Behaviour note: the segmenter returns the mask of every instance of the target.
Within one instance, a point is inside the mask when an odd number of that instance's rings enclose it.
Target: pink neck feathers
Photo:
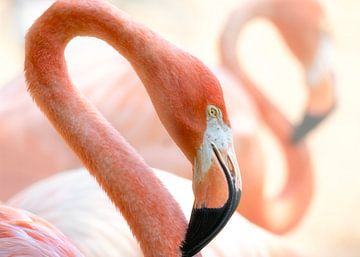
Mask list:
[[[64,56],[64,50],[68,42],[75,36],[94,36],[105,40],[129,60],[146,85],[151,77],[156,81],[161,79],[160,74],[156,69],[145,69],[145,67],[161,63],[161,54],[160,48],[166,48],[165,53],[173,54],[171,46],[143,27],[130,21],[126,15],[109,5],[96,1],[75,1],[66,0],[56,2],[33,26],[27,35],[25,68],[29,91],[39,106],[57,130],[79,157],[119,209],[128,222],[143,251],[146,256],[180,256],[179,246],[184,237],[186,226],[186,221],[178,205],[169,193],[158,180],[150,169],[138,155],[106,120],[88,102],[73,86],[67,72]],[[152,98],[153,102],[157,101],[156,95],[159,90],[169,90],[164,86],[159,85],[160,89],[147,86],[147,90]]]

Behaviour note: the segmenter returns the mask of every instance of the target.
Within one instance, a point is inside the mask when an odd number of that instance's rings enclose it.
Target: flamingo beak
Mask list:
[[[319,44],[320,46],[314,62],[307,71],[307,82],[309,90],[308,102],[306,112],[301,121],[294,129],[290,139],[292,144],[297,144],[302,141],[309,132],[315,128],[329,116],[335,108],[337,95],[336,92],[336,79],[331,65],[332,47],[326,36]]]
[[[213,156],[212,168],[207,173],[217,173],[213,170],[220,170],[223,182],[223,174],[225,174],[227,191],[227,200],[223,201],[223,205],[218,207],[211,206],[207,206],[212,195],[211,193],[207,195],[208,190],[201,190],[207,196],[197,204],[196,200],[192,211],[189,224],[185,238],[181,247],[182,257],[188,257],[193,256],[197,253],[204,247],[219,233],[229,220],[239,204],[241,193],[241,183],[240,174],[233,148],[231,147],[226,151],[218,149],[214,143],[210,143]],[[206,185],[215,184],[214,180],[208,181],[204,179]]]
[[[294,129],[290,139],[292,144],[296,144],[302,141],[308,133],[314,129],[328,117],[336,107],[336,97],[334,77],[331,72],[325,79],[321,80],[322,83],[312,87],[310,91],[310,96],[306,112],[302,120]]]
[[[291,143],[296,144],[300,142],[306,137],[308,133],[318,126],[325,118],[329,116],[333,109],[332,109],[327,112],[322,114],[315,115],[308,112],[306,112],[300,124],[296,125],[291,136]]]

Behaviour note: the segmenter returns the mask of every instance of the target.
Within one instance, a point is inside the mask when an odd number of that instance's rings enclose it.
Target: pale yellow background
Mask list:
[[[331,256],[360,257],[360,170],[359,160],[360,146],[360,108],[359,93],[360,81],[359,76],[360,58],[360,0],[322,0],[321,2],[328,15],[333,34],[335,45],[336,66],[339,101],[337,111],[307,139],[314,162],[316,182],[315,196],[309,211],[301,225],[287,236],[297,245],[316,256],[324,257]],[[114,1],[123,9],[171,41],[193,53],[209,65],[213,66],[217,65],[216,38],[227,14],[231,8],[246,1],[240,0],[180,0]],[[249,25],[242,37],[243,41],[239,51],[254,79],[293,121],[299,118],[304,98],[301,69],[290,56],[272,27],[259,20]],[[16,10],[10,5],[11,1],[0,0],[0,86],[21,71],[23,59],[21,37],[16,30]],[[272,182],[269,187],[269,194],[273,193],[279,183],[278,178],[282,171],[281,158],[276,154],[268,136],[263,136]]]

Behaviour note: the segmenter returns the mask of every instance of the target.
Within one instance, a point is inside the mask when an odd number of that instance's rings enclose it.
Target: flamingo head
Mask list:
[[[321,123],[333,110],[336,104],[336,100],[335,83],[333,69],[333,48],[328,24],[322,8],[317,1],[305,0],[272,0],[271,8],[267,14],[269,19],[275,24],[290,50],[299,61],[304,68],[305,72],[308,95],[306,110],[300,123],[296,125],[291,136],[291,142],[296,143],[300,142],[307,134]]]
[[[161,99],[155,102],[160,104],[157,108],[161,108],[160,117],[175,141],[193,165],[193,189],[195,200],[188,228],[181,249],[183,256],[193,256],[215,237],[226,224],[239,204],[241,192],[241,181],[239,168],[234,150],[232,131],[226,109],[221,86],[210,70],[197,59],[191,56],[181,54],[175,67],[168,64],[167,70],[172,76],[167,78],[161,77],[167,82],[171,81],[172,89]]]
[[[240,173],[233,146],[232,132],[224,101],[222,89],[219,82],[213,74],[201,61],[189,54],[163,41],[157,43],[156,47],[160,48],[156,56],[150,55],[141,59],[141,65],[146,65],[147,69],[138,69],[138,73],[142,79],[146,87],[161,121],[175,142],[193,165],[193,190],[195,197],[195,201],[185,237],[180,248],[183,256],[193,256],[212,240],[225,225],[236,209],[239,203],[241,191],[241,184]]]
[[[306,135],[320,124],[323,120],[329,116],[335,108],[337,100],[336,93],[336,86],[333,65],[333,59],[332,52],[333,54],[332,44],[330,37],[326,31],[321,31],[315,54],[310,65],[305,67],[306,73],[306,80],[308,87],[308,99],[305,113],[300,123],[296,125],[291,136],[291,141],[294,143],[299,143]]]
[[[208,105],[206,109],[206,128],[203,134],[202,144],[197,148],[196,155],[194,159],[193,178],[193,189],[195,196],[195,200],[186,236],[182,247],[183,257],[188,256],[192,256],[199,251],[224,227],[239,204],[241,193],[241,180],[239,168],[233,146],[232,132],[230,126],[224,121],[223,114],[220,108],[214,105]]]

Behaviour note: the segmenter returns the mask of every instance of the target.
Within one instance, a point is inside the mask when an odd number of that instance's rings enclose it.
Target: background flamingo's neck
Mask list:
[[[253,99],[257,106],[261,117],[279,139],[284,140],[288,140],[289,136],[292,131],[291,125],[280,112],[263,94],[244,70],[237,56],[237,42],[242,29],[244,28],[249,21],[257,17],[261,17],[272,13],[272,1],[256,1],[243,6],[232,13],[220,38],[220,57],[222,64],[239,78],[243,86]]]
[[[329,34],[328,29],[323,11],[321,7],[317,1],[309,0],[272,0],[271,12],[265,15],[265,18],[269,19],[275,26],[285,42],[287,43],[289,49],[304,68],[306,71],[313,63],[315,58],[323,36]]]

